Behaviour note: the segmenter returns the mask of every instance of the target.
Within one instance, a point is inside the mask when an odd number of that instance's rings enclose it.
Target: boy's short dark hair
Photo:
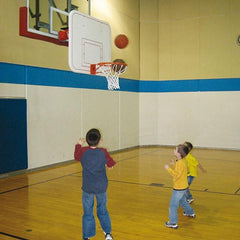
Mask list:
[[[182,158],[184,158],[188,155],[189,151],[188,147],[185,145],[181,144],[177,146],[177,150],[179,154],[180,154]]]
[[[194,148],[193,147],[192,143],[186,141],[185,143],[184,141],[184,146],[185,144],[188,148],[190,153],[190,151]]]
[[[86,136],[86,140],[89,146],[96,146],[98,145],[101,138],[101,135],[99,130],[94,128],[92,129],[91,129],[87,132]]]

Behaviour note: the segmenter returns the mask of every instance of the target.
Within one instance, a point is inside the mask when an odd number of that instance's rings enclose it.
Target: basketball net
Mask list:
[[[91,64],[90,68],[90,72],[91,74],[95,74],[98,72],[104,74],[108,82],[108,88],[109,90],[120,89],[119,80],[119,75],[125,72],[127,68],[127,64],[123,63],[111,62],[103,62],[105,63]]]

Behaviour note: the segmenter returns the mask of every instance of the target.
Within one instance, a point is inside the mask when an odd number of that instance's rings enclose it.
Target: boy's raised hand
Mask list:
[[[175,160],[173,159],[170,160],[170,165],[174,165],[175,164]]]
[[[82,139],[80,138],[77,143],[81,145],[83,145],[83,144],[85,141],[85,139]]]

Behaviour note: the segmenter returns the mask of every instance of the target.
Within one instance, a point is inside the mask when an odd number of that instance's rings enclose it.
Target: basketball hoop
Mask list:
[[[127,68],[127,64],[120,62],[104,62],[96,64],[91,64],[90,67],[90,73],[93,74],[101,73],[104,74],[108,82],[108,88],[109,90],[120,89],[119,82],[119,75],[125,72]]]

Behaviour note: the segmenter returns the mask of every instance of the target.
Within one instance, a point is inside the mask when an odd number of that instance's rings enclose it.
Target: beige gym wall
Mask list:
[[[140,31],[141,35],[140,44],[140,67],[141,71],[140,80],[169,80],[192,79],[227,78],[239,77],[240,73],[240,46],[237,42],[237,38],[240,33],[239,27],[240,17],[240,0],[155,0],[151,1],[145,0],[140,0]]]

